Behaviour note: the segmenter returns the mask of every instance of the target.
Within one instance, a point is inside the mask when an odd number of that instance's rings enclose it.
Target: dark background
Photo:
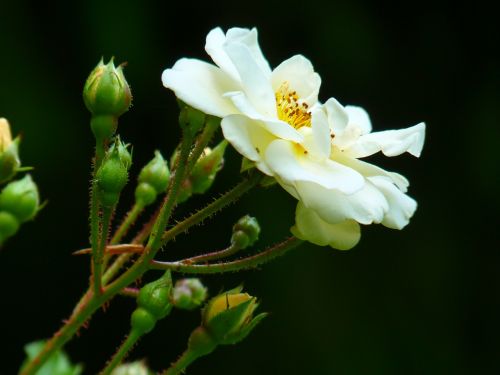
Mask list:
[[[179,138],[175,96],[161,86],[161,72],[183,56],[209,60],[203,49],[206,33],[215,26],[258,26],[261,47],[273,67],[297,52],[308,57],[322,77],[321,101],[333,96],[343,103],[361,105],[370,112],[375,130],[406,127],[425,120],[428,133],[422,157],[374,158],[378,165],[403,173],[411,182],[410,193],[420,205],[408,228],[398,232],[377,225],[363,228],[362,240],[354,250],[343,252],[307,245],[257,271],[203,278],[213,293],[244,281],[247,290],[262,299],[261,310],[272,313],[247,340],[235,347],[223,347],[193,365],[188,374],[475,374],[498,373],[500,261],[498,237],[500,63],[497,13],[475,1],[462,7],[454,3],[403,3],[392,5],[366,1],[332,2],[212,2],[198,5],[188,2],[146,1],[52,3],[0,0],[0,115],[9,119],[15,134],[24,134],[21,153],[24,164],[35,166],[34,176],[48,206],[0,251],[0,374],[14,374],[22,360],[24,343],[52,335],[88,284],[88,259],[71,256],[71,252],[87,245],[88,182],[93,141],[81,95],[84,80],[102,55],[129,62],[125,72],[134,94],[134,107],[120,120],[120,135],[134,145],[134,174],[157,147],[169,156]],[[204,227],[191,230],[191,237],[180,237],[164,254],[166,258],[220,248],[227,243],[232,223],[246,212],[257,216],[264,228],[258,249],[286,237],[292,224],[295,201],[277,186],[266,191],[254,191]],[[85,362],[86,373],[94,375],[112,353],[126,331],[134,302],[117,297],[107,312],[98,312],[87,329],[66,347],[73,361]],[[184,348],[189,331],[199,322],[199,312],[175,312],[131,354],[132,359],[146,357],[154,370],[165,368]],[[227,164],[209,195],[194,199],[175,212],[179,219],[238,181],[239,156],[230,149]],[[124,194],[121,212],[131,203],[132,186]]]

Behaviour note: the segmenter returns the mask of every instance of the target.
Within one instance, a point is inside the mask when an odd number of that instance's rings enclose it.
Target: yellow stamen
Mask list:
[[[309,112],[307,103],[300,101],[296,91],[292,91],[289,87],[288,82],[284,82],[275,93],[278,117],[281,120],[286,122],[296,129],[298,129],[304,126],[311,126],[311,113]]]

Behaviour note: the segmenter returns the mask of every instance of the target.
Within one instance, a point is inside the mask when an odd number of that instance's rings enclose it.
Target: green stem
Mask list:
[[[140,334],[133,330],[126,338],[122,344],[109,362],[107,363],[105,368],[101,371],[100,375],[109,375],[115,368],[117,366],[122,362],[129,352],[137,342],[141,336]]]
[[[142,211],[143,211],[144,207],[136,202],[132,208],[127,214],[126,217],[117,230],[110,241],[111,246],[112,245],[120,243],[120,242],[127,233],[130,228],[135,222]]]
[[[278,257],[283,255],[303,242],[303,241],[294,237],[291,237],[286,240],[258,254],[245,258],[234,261],[214,264],[202,265],[188,265],[181,262],[166,262],[154,261],[150,264],[152,269],[169,270],[182,273],[205,274],[232,272],[249,269],[257,267]]]
[[[103,212],[101,222],[100,238],[96,246],[93,245],[92,259],[93,263],[93,279],[94,293],[98,294],[102,292],[102,280],[103,268],[104,252],[107,244],[109,229],[114,208],[103,207]]]
[[[225,194],[183,221],[179,223],[169,230],[163,233],[161,240],[161,245],[164,245],[179,234],[184,232],[194,225],[198,224],[208,217],[212,215],[226,206],[234,202],[256,185],[261,180],[261,174],[255,173],[248,178],[237,185]]]
[[[191,171],[201,155],[213,136],[215,132],[219,127],[221,121],[208,120],[201,134],[197,138],[195,145],[191,154],[188,161],[188,168],[187,166],[188,171]]]
[[[200,357],[188,349],[180,356],[180,357],[176,362],[172,363],[170,367],[161,374],[163,375],[175,375],[180,374],[193,362]]]
[[[228,257],[238,252],[241,248],[233,244],[227,248],[223,250],[217,251],[196,256],[188,258],[178,261],[178,263],[188,264],[201,263]]]
[[[120,293],[120,295],[133,298],[137,298],[137,297],[139,293],[139,289],[135,288],[127,287],[125,289],[124,287]]]

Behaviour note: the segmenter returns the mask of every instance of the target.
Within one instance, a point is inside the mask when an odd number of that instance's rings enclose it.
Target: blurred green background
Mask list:
[[[23,133],[22,158],[25,165],[31,165],[47,207],[0,251],[0,338],[0,374],[14,374],[22,360],[24,343],[53,334],[88,284],[89,260],[70,253],[87,245],[87,200],[93,141],[88,124],[89,116],[81,100],[82,84],[101,56],[129,62],[125,72],[134,94],[134,106],[120,121],[120,135],[134,146],[134,174],[157,148],[170,155],[179,137],[175,96],[161,86],[160,73],[184,55],[209,60],[203,49],[207,31],[216,26],[258,26],[261,47],[273,67],[297,52],[308,56],[323,79],[321,101],[333,96],[343,103],[361,105],[370,112],[375,130],[406,127],[425,120],[428,134],[422,157],[374,158],[378,165],[403,173],[411,181],[410,192],[420,205],[408,228],[398,232],[377,225],[363,228],[362,240],[354,250],[343,252],[307,245],[259,270],[227,276],[203,277],[213,293],[244,281],[247,290],[262,299],[261,309],[272,313],[246,341],[234,347],[224,347],[193,365],[188,374],[470,374],[499,373],[500,254],[498,245],[500,114],[500,62],[497,14],[475,2],[463,7],[454,2],[402,3],[390,6],[361,0],[344,2],[210,2],[126,1],[36,2],[0,0],[0,115],[9,119],[15,134]],[[286,237],[293,222],[294,200],[277,187],[254,192],[204,226],[179,239],[162,254],[166,258],[219,248],[227,243],[232,223],[246,212],[258,217],[264,229],[259,248]],[[66,347],[73,361],[85,363],[86,373],[94,375],[113,352],[126,331],[133,302],[118,297],[106,312],[99,311],[86,329]],[[199,322],[199,312],[183,313],[176,311],[139,345],[130,358],[147,358],[154,370],[165,368],[184,348],[189,331]],[[175,212],[179,219],[238,181],[239,156],[231,149],[225,167],[209,196],[194,199]],[[123,198],[122,213],[131,201],[132,187]]]

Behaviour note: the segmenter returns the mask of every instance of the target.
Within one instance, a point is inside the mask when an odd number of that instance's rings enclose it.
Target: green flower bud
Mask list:
[[[110,375],[154,375],[154,373],[150,371],[146,365],[143,361],[135,361],[137,362],[126,363],[119,366],[112,371]]]
[[[109,148],[103,161],[96,174],[96,178],[99,197],[103,206],[108,207],[112,207],[117,204],[121,192],[128,180],[128,170],[131,164],[131,156],[126,147],[118,138],[115,143]]]
[[[155,156],[141,171],[138,178],[138,185],[135,193],[136,201],[141,203],[146,206],[154,202],[158,194],[165,192],[167,188],[170,176],[170,172],[167,163],[164,159],[159,151],[155,151]]]
[[[127,111],[131,105],[132,95],[128,84],[124,76],[122,64],[116,68],[112,57],[108,64],[104,64],[102,59],[90,74],[84,86],[83,95],[84,101],[89,111],[94,115],[98,116],[100,115],[118,117]]]
[[[202,304],[206,298],[207,294],[207,288],[203,286],[199,279],[195,278],[189,278],[177,281],[173,290],[172,295],[172,302],[175,307],[182,309],[191,310],[196,308]]]
[[[0,183],[3,183],[11,179],[16,173],[20,165],[20,161],[18,153],[18,147],[20,140],[19,136],[14,140],[12,140],[9,122],[4,118],[0,118]]]
[[[10,237],[14,235],[18,230],[20,225],[16,217],[9,213],[10,212],[0,211],[0,244],[1,244]]]
[[[228,143],[225,139],[212,150],[210,148],[206,148],[204,152],[196,163],[191,173],[190,177],[192,184],[193,192],[197,194],[203,194],[211,187],[215,179],[217,173],[222,168],[224,160],[224,153]]]
[[[202,112],[189,106],[182,102],[179,102],[180,107],[179,122],[181,128],[189,131],[191,135],[195,135],[199,130],[201,130],[205,123],[206,115]]]
[[[253,245],[258,239],[260,232],[260,226],[256,218],[246,215],[239,219],[237,223],[233,227],[233,233],[231,239],[231,243],[241,249],[244,249],[248,247]]]
[[[148,312],[156,319],[161,319],[168,315],[172,308],[170,301],[170,297],[172,289],[172,283],[170,271],[167,271],[161,278],[145,285],[141,289],[137,298],[137,303],[140,308],[142,308]]]
[[[141,335],[148,333],[153,329],[155,325],[157,320],[155,316],[147,310],[145,308],[139,307],[132,313],[131,318],[131,326],[134,331]]]
[[[250,332],[267,314],[263,313],[253,317],[254,312],[258,306],[256,298],[251,296],[246,293],[241,293],[242,287],[238,287],[215,297],[211,299],[203,311],[202,318],[203,322],[202,325],[208,332],[215,342],[219,344],[234,344],[244,339]]]
[[[0,211],[5,211],[13,215],[18,221],[20,223],[27,221],[33,218],[39,209],[39,195],[37,187],[30,175],[26,175],[25,177],[19,180],[11,182],[4,188],[0,194]]]

